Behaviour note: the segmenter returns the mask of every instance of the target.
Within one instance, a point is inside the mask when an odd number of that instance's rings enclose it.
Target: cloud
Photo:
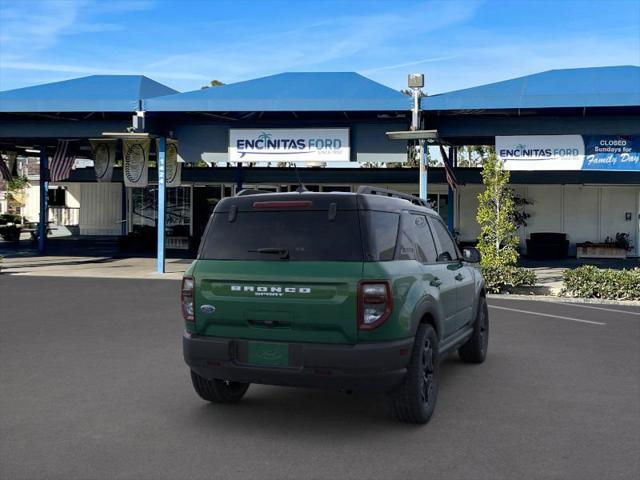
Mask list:
[[[152,3],[144,1],[116,1],[104,2],[88,0],[41,0],[37,1],[3,1],[0,5],[0,50],[4,59],[25,59],[56,46],[62,37],[92,33],[120,30],[122,26],[115,23],[97,21],[93,18],[102,12],[109,15],[150,8]]]
[[[140,70],[132,69],[126,69],[98,67],[83,65],[73,65],[50,63],[27,62],[13,61],[8,61],[0,63],[3,68],[27,71],[37,71],[67,73],[73,73],[87,75],[141,75]],[[158,78],[162,77],[171,79],[190,80],[195,80],[199,81],[208,80],[208,76],[197,74],[193,74],[186,72],[175,72],[159,70],[156,71],[150,70],[145,73]]]
[[[559,34],[549,38],[532,39],[513,36],[475,33],[473,47],[454,47],[448,51],[458,57],[458,61],[449,63],[445,66],[435,64],[428,72],[428,93],[433,94],[495,82],[554,69],[560,69],[635,64],[640,64],[640,34],[637,42],[630,41],[627,36],[620,36],[579,33],[571,33]]]
[[[425,21],[412,21],[405,11],[395,8],[390,12],[336,16],[328,20],[300,24],[295,28],[282,30],[275,33],[256,37],[247,34],[251,27],[244,25],[244,31],[226,36],[223,46],[208,46],[160,58],[147,64],[149,68],[187,71],[204,74],[229,82],[285,71],[304,70],[326,70],[328,65],[335,70],[335,64],[347,66],[343,70],[376,71],[446,59],[443,56],[432,57],[417,61],[413,60],[393,65],[379,65],[379,56],[389,50],[387,45],[417,42],[430,32],[462,23],[473,17],[481,2],[477,1],[424,2],[413,9],[412,15]],[[397,58],[399,51],[395,49],[389,53],[390,58]],[[234,41],[234,37],[244,40]]]
[[[361,71],[361,73],[366,74],[387,70],[392,70],[429,63],[449,60],[454,59],[459,57],[456,55],[445,55],[447,56],[434,57],[392,65],[387,65],[379,67],[366,69]]]
[[[536,25],[514,28],[488,20],[493,15],[491,6],[475,1],[424,2],[408,5],[403,2],[371,2],[371,8],[323,8],[334,3],[287,4],[287,14],[265,16],[258,9],[238,19],[236,13],[195,16],[200,6],[186,3],[183,17],[189,17],[189,24],[163,16],[162,35],[157,34],[156,16],[128,14],[152,9],[157,5],[151,1],[46,0],[37,3],[0,0],[0,89],[88,74],[144,74],[182,90],[196,89],[215,78],[228,83],[286,71],[315,71],[338,70],[359,71],[384,84],[400,89],[405,87],[407,70],[422,69],[427,77],[427,92],[434,93],[468,87],[551,69],[619,64],[640,64],[640,31],[637,26],[617,24],[610,28],[586,29],[582,23],[572,28],[540,28]],[[109,33],[127,28],[126,35]]]

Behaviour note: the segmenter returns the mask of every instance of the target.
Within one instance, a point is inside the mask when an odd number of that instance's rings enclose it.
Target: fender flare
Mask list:
[[[436,300],[430,297],[426,297],[416,308],[413,313],[411,323],[411,331],[413,336],[415,336],[416,332],[424,317],[429,316],[433,320],[428,323],[432,324],[437,334],[439,339],[442,339],[443,327],[443,323],[442,312],[440,308],[438,308]]]

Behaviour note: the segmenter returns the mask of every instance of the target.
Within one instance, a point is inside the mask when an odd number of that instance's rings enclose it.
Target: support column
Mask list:
[[[243,188],[244,173],[242,164],[241,162],[237,162],[236,169],[236,193],[242,190]]]
[[[127,192],[126,187],[124,183],[124,178],[121,189],[121,236],[128,236],[128,218],[127,220],[128,213],[127,196]]]
[[[38,249],[40,254],[43,255],[46,253],[47,239],[48,213],[48,187],[49,173],[48,158],[46,149],[46,145],[40,145],[40,165],[39,169],[40,195],[40,206],[38,232]]]
[[[448,184],[448,200],[447,204],[448,210],[447,217],[448,215],[448,226],[449,232],[453,234],[455,227],[455,196],[452,187]],[[453,168],[457,167],[457,147],[454,146],[450,148],[449,157],[451,163],[451,167]]]
[[[428,147],[424,140],[419,140],[419,150],[420,148],[419,156],[420,178],[419,182],[420,190],[420,198],[425,201],[427,200],[428,182],[427,170],[428,154],[427,149]]]
[[[158,180],[158,185],[157,240],[157,273],[165,273],[165,229],[166,207],[166,138],[160,137],[158,144],[157,166]]]

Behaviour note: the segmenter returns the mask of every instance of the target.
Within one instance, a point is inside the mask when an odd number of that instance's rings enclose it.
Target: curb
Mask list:
[[[552,287],[541,285],[534,285],[536,286],[522,287],[516,287],[510,288],[506,294],[520,295],[525,296],[556,296],[560,292],[560,288],[556,287]]]
[[[569,303],[607,305],[634,306],[640,306],[640,301],[632,300],[609,300],[594,298],[557,297],[559,296],[537,294],[507,294],[488,294],[487,297],[491,299],[514,300],[518,300],[539,301],[555,303]]]

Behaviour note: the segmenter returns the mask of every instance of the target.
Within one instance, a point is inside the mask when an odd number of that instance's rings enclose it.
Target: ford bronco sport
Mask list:
[[[426,423],[433,414],[438,392],[439,360],[456,349],[463,362],[483,363],[487,352],[489,324],[483,277],[473,264],[480,260],[476,249],[464,249],[461,254],[440,217],[417,198],[392,191],[363,187],[356,193],[261,193],[246,191],[218,202],[205,231],[197,258],[184,275],[181,297],[186,329],[183,339],[184,355],[196,393],[207,401],[227,403],[240,401],[251,383],[275,385],[320,387],[351,391],[386,392],[394,416],[401,421]]]

